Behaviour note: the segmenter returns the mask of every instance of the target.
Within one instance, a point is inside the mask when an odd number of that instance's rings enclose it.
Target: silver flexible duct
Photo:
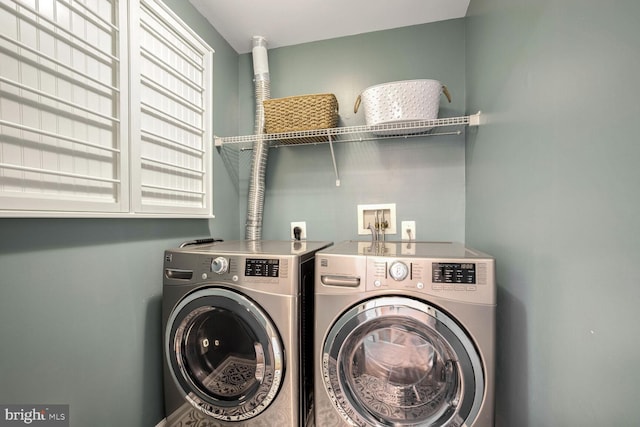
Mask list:
[[[269,145],[263,138],[258,137],[254,143],[249,180],[247,215],[245,234],[247,240],[261,240],[265,189],[265,178]],[[264,132],[264,113],[263,100],[270,98],[270,83],[267,54],[267,40],[261,36],[253,36],[252,41],[252,48],[256,110],[254,134],[261,136]]]

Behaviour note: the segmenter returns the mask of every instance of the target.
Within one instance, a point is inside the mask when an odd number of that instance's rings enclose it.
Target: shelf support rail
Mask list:
[[[330,132],[327,132],[328,139],[330,150],[333,165],[335,177],[336,177],[336,187],[339,187],[341,184],[338,172],[335,154],[334,150],[332,137]]]

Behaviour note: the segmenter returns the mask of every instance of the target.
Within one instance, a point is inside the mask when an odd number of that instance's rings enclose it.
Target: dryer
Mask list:
[[[165,406],[167,426],[303,426],[309,416],[312,390],[311,360],[312,343],[305,347],[303,338],[312,334],[313,306],[314,254],[330,242],[248,241],[230,241],[190,246],[164,251],[162,328],[164,332],[163,357]]]
[[[457,243],[405,242],[365,242],[347,241],[323,250],[316,255],[315,307],[315,418],[318,426],[437,426],[494,427],[495,310],[496,306],[495,262],[493,257]]]

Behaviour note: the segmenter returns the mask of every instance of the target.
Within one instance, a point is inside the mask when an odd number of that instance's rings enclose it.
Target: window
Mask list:
[[[0,0],[0,216],[130,216],[209,217],[212,211],[211,116],[212,50],[181,22],[158,0],[111,1],[107,0]]]

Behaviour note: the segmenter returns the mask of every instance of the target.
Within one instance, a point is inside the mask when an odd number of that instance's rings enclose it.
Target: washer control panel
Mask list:
[[[486,286],[494,281],[494,259],[439,259],[376,257],[367,257],[366,291],[386,290],[400,290],[415,291],[465,301],[492,302],[495,298],[495,286]]]
[[[444,263],[434,262],[432,265],[432,282],[435,283],[463,284],[474,285],[476,284],[476,263],[459,263],[461,262],[453,263]]]

